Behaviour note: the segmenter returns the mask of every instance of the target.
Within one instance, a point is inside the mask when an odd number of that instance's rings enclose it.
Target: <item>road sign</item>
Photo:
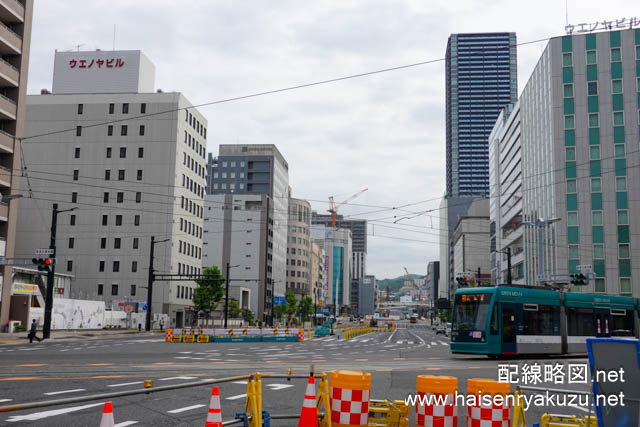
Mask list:
[[[143,304],[142,309],[144,310],[142,311],[147,311],[148,307],[147,304]]]
[[[593,270],[593,266],[589,264],[584,264],[586,265],[579,265],[575,268],[579,271],[589,271]]]
[[[53,255],[54,253],[54,249],[44,248],[40,248],[35,250],[35,255]]]
[[[125,314],[126,313],[132,313],[134,309],[133,305],[131,304],[126,304],[124,307]]]
[[[274,296],[273,299],[273,304],[276,305],[284,305],[286,304],[286,300],[284,296]]]

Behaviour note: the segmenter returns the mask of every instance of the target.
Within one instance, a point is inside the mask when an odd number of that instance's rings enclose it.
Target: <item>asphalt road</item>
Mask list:
[[[246,375],[257,372],[279,374],[289,369],[298,374],[308,374],[310,365],[314,365],[317,372],[344,369],[360,370],[372,373],[372,399],[403,399],[415,390],[417,374],[452,375],[459,379],[459,390],[466,391],[467,378],[498,378],[498,364],[531,365],[537,360],[494,361],[488,358],[450,354],[447,338],[434,332],[426,323],[413,324],[402,323],[395,332],[369,334],[345,341],[334,336],[310,339],[302,343],[165,343],[163,334],[58,340],[29,344],[0,344],[0,405],[85,396],[110,392],[141,389],[143,380],[152,380],[154,386],[179,384],[208,379]],[[206,418],[211,385],[112,399],[116,426],[202,426]],[[0,414],[0,425],[62,426],[66,427],[99,425],[104,399]],[[307,380],[270,379],[263,380],[263,409],[273,414],[299,414]],[[236,381],[220,385],[223,420],[233,419],[235,413],[244,411],[246,382]],[[585,358],[549,359],[536,361],[541,364],[587,363]],[[584,407],[548,408],[549,412],[572,413],[583,417],[586,413]],[[544,410],[535,407],[527,413],[528,421],[538,421]],[[271,426],[297,426],[297,421],[273,420]],[[459,426],[465,425],[465,408],[459,408]],[[568,387],[546,382],[547,386],[562,388]],[[586,391],[586,385],[569,386]]]

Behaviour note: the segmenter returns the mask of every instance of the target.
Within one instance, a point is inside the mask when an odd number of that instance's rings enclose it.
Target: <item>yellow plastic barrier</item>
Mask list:
[[[455,394],[458,388],[458,380],[456,377],[444,376],[420,375],[417,377],[416,390],[420,396],[432,396],[435,398],[445,399],[442,405],[438,405],[433,402],[430,404],[419,404],[415,406],[416,410],[416,426],[420,427],[446,425],[457,426],[458,409],[455,400]]]
[[[387,426],[400,427],[408,427],[408,416],[410,409],[403,400],[396,400],[392,402],[386,400],[382,401],[370,401],[369,410],[370,417],[368,423],[369,427]]]
[[[511,418],[510,415],[510,405],[506,398],[510,393],[510,384],[500,382],[490,379],[481,379],[473,378],[467,380],[467,395],[476,395],[476,401],[472,404],[467,406],[467,421],[473,423],[473,421],[481,423],[481,421],[500,421],[509,423]],[[482,405],[481,395],[502,396],[502,405]],[[499,403],[495,400],[494,403]]]
[[[344,371],[331,371],[329,384],[331,405],[331,421],[333,426],[338,427],[368,426],[368,421],[369,407],[371,384],[371,374],[358,371],[342,370]]]
[[[541,418],[540,427],[597,427],[597,418],[594,416],[589,417],[587,416],[581,419],[574,415],[572,416],[558,415],[544,414]]]

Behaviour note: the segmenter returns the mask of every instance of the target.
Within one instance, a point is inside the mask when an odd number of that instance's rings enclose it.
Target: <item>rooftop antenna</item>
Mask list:
[[[81,46],[84,46],[84,44],[79,44],[77,45],[76,46],[77,52],[79,52]]]
[[[113,29],[113,39],[112,50],[115,51],[115,47],[116,33],[116,24],[114,24]]]

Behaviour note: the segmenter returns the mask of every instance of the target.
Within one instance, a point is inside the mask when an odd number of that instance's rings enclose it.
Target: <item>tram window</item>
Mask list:
[[[522,322],[519,328],[519,334],[526,335],[558,335],[560,331],[559,324],[559,307],[531,304],[524,304],[522,312]]]
[[[619,309],[611,309],[611,320],[612,324],[610,328],[611,331],[622,330],[626,330],[632,332],[634,331],[633,318],[633,311],[629,310]]]
[[[572,307],[568,309],[569,333],[570,336],[595,336],[596,332],[595,327],[593,309],[587,308],[576,308]]]
[[[494,304],[491,319],[490,328],[490,332],[492,335],[496,335],[499,333],[498,316],[498,304]]]

